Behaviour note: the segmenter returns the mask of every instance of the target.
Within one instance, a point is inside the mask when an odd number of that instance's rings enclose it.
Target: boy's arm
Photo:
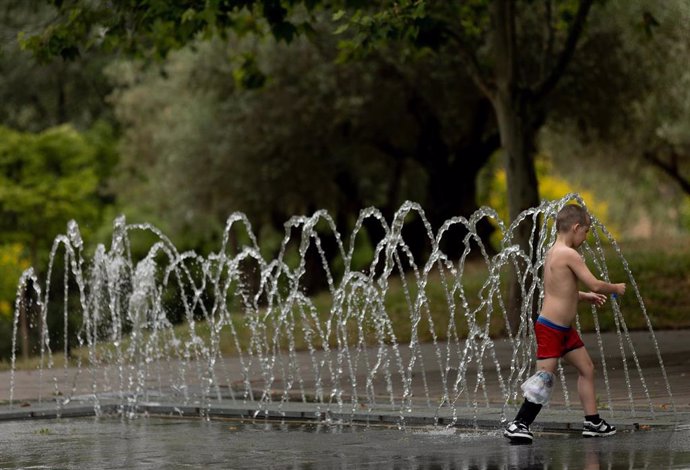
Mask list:
[[[567,261],[568,265],[580,282],[581,282],[594,293],[599,294],[617,294],[622,295],[625,291],[625,283],[612,284],[598,279],[591,273],[583,259],[576,250],[570,250],[567,254],[568,258]]]
[[[580,291],[578,294],[578,301],[585,301],[599,307],[605,303],[607,298],[606,295],[596,293],[592,292],[584,292]]]

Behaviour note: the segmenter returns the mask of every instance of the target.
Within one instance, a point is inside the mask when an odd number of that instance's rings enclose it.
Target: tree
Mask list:
[[[154,56],[182,46],[197,37],[223,33],[231,28],[240,31],[261,29],[254,20],[256,14],[264,17],[274,37],[290,40],[299,32],[311,33],[312,28],[307,14],[319,4],[337,8],[359,7],[348,20],[357,27],[352,43],[363,48],[374,48],[393,39],[406,40],[415,47],[437,49],[452,46],[477,87],[490,102],[497,121],[505,157],[510,217],[514,220],[523,210],[539,203],[534,157],[537,134],[548,114],[548,98],[566,72],[584,28],[593,0],[547,0],[537,8],[532,1],[502,0],[477,0],[469,2],[451,2],[428,0],[383,0],[374,4],[355,1],[329,2],[286,0],[204,2],[198,1],[167,3],[152,1],[137,2],[136,8],[131,8],[130,2],[97,2],[73,0],[63,3],[59,9],[61,21],[54,23],[41,34],[29,38],[25,44],[40,54],[75,57],[83,45],[122,49]],[[517,239],[523,249],[529,250],[532,227],[529,220],[517,227]],[[511,309],[511,326],[516,329],[519,312],[515,305]],[[306,7],[290,18],[298,5]]]
[[[507,178],[507,187],[510,221],[515,220],[523,210],[538,205],[539,195],[534,160],[537,136],[548,116],[550,98],[573,58],[594,0],[566,1],[546,1],[538,5],[531,1],[499,0],[463,2],[406,1],[384,2],[381,8],[358,10],[347,19],[358,31],[350,42],[350,50],[375,48],[392,38],[405,38],[415,47],[436,50],[447,48],[455,50],[475,85],[490,102],[498,124]],[[523,250],[530,253],[533,224],[527,219],[517,227],[516,238]],[[520,313],[517,286],[513,283],[509,319],[513,331],[517,328]]]
[[[104,163],[99,148],[67,125],[49,129],[39,134],[24,133],[0,127],[0,238],[5,242],[18,243],[27,248],[31,264],[36,267],[46,263],[39,263],[39,258],[47,257],[56,234],[64,233],[69,219],[78,219],[85,230],[92,224],[98,222],[100,205],[99,194],[99,169]],[[23,340],[22,352],[26,358],[29,352],[28,340],[29,322],[26,313],[20,316],[21,335]]]
[[[151,1],[137,2],[137,8],[131,8],[130,1],[92,2],[74,0],[62,2],[59,10],[62,20],[54,23],[41,34],[28,38],[25,44],[39,54],[72,57],[82,53],[84,47],[100,47],[130,51],[149,58],[159,56],[199,38],[225,34],[229,30],[241,32],[262,31],[261,22],[255,19],[262,16],[275,38],[291,40],[299,33],[312,34],[312,11],[321,6],[335,10],[340,32],[350,51],[376,51],[392,43],[409,45],[407,53],[452,50],[490,105],[498,125],[508,179],[510,216],[513,220],[522,210],[540,202],[533,158],[538,133],[554,110],[566,83],[576,85],[584,77],[571,68],[576,57],[593,6],[593,0],[547,0],[539,3],[527,0],[474,0],[463,2],[450,2],[427,0],[408,0],[368,2],[356,1],[237,1],[214,2],[191,1],[168,4]],[[659,23],[650,11],[641,10],[642,29],[652,36]],[[673,165],[673,159],[662,160],[662,153],[656,152],[647,155],[677,176],[681,174],[679,167]],[[518,238],[524,249],[529,246],[530,224],[521,225]],[[442,154],[442,145],[429,141],[429,147]],[[517,312],[512,308],[512,323],[514,327]],[[630,2],[619,2],[623,11]],[[433,128],[433,118],[425,122]],[[677,154],[677,144],[670,156]]]
[[[75,58],[95,49],[124,51],[127,55],[149,59],[164,57],[171,51],[199,39],[207,39],[214,36],[226,37],[232,31],[242,35],[250,33],[263,34],[269,33],[278,40],[292,41],[297,35],[315,36],[319,15],[314,13],[322,8],[358,7],[367,3],[359,1],[322,2],[311,0],[293,0],[278,2],[274,0],[240,0],[217,2],[190,1],[178,2],[138,1],[134,9],[128,1],[104,2],[73,0],[60,2],[55,10],[57,18],[37,34],[25,35],[22,43],[39,58],[48,60],[52,57]],[[462,133],[463,142],[449,147],[438,133],[443,121],[431,111],[433,107],[428,98],[416,91],[419,84],[411,82],[394,64],[397,60],[388,62],[386,74],[395,74],[406,85],[409,98],[406,105],[414,110],[426,140],[420,143],[415,160],[426,167],[431,176],[429,186],[433,199],[429,206],[432,223],[438,227],[443,220],[459,213],[467,215],[477,206],[474,201],[475,175],[498,145],[498,134],[492,129],[495,125],[488,112],[489,101],[475,99],[471,106],[474,113],[473,134]],[[249,76],[262,81],[261,74],[255,74],[253,57],[247,56],[244,62]],[[382,151],[400,154],[400,150],[380,141]],[[466,85],[467,95],[478,95],[476,90]]]
[[[111,90],[101,70],[111,57],[101,53],[85,53],[79,62],[71,61],[60,61],[40,62],[18,46],[18,34],[22,31],[45,27],[51,18],[52,8],[47,3],[34,0],[6,0],[0,8],[0,29],[2,37],[0,48],[0,102],[4,103],[0,110],[0,124],[22,131],[39,132],[50,127],[70,123],[78,129],[88,129],[96,120],[109,119],[109,109],[105,102],[105,97]]]
[[[557,95],[552,99],[550,116],[541,140],[542,149],[552,154],[558,170],[583,185],[592,188],[610,201],[611,213],[618,225],[630,228],[653,218],[658,222],[647,227],[654,232],[683,230],[678,218],[688,206],[681,196],[690,176],[690,101],[688,93],[688,56],[690,41],[687,31],[690,8],[686,2],[681,0],[650,4],[644,1],[610,1],[593,11],[586,34]]]
[[[320,2],[313,0],[225,0],[221,1],[187,0],[172,2],[163,2],[156,0],[118,0],[112,1],[62,0],[58,2],[47,1],[54,6],[54,18],[36,34],[22,34],[22,43],[34,53],[39,60],[49,61],[56,57],[71,59],[79,57],[89,50],[120,51],[127,55],[152,59],[165,57],[171,50],[179,49],[197,39],[208,39],[215,36],[224,37],[230,30],[243,34],[252,32],[269,33],[278,39],[290,41],[299,34],[309,33],[313,30],[307,18],[303,21],[288,20],[291,9],[304,5],[310,11]]]
[[[197,43],[172,54],[158,67],[148,68],[132,63],[123,64],[110,73],[121,81],[112,100],[124,130],[122,194],[130,193],[127,199],[157,203],[153,213],[164,214],[179,234],[182,227],[208,227],[208,217],[221,225],[230,210],[243,210],[257,226],[274,226],[278,231],[290,215],[326,208],[336,214],[340,231],[345,234],[363,206],[378,206],[389,219],[406,198],[422,202],[435,229],[449,217],[476,211],[475,176],[499,143],[487,102],[478,95],[457,63],[442,55],[406,63],[379,54],[341,64],[335,62],[337,51],[332,35],[316,31],[314,41],[298,38],[289,45],[253,36]],[[259,89],[245,86],[236,58],[251,54],[267,79]],[[421,255],[427,230],[419,223],[419,234],[410,226],[405,239],[420,247],[414,252]],[[136,173],[156,185],[137,185]],[[227,56],[227,49],[234,50],[235,58]]]
[[[453,48],[479,90],[490,100],[498,122],[508,176],[510,215],[512,220],[523,210],[539,202],[533,159],[537,134],[547,116],[550,95],[564,76],[583,31],[592,4],[592,0],[572,1],[548,1],[540,5],[512,0],[461,2],[408,1],[380,2],[380,8],[358,10],[349,17],[349,24],[357,27],[357,32],[349,43],[349,50],[372,49],[392,39],[406,38],[415,47],[437,50]],[[348,28],[347,22],[340,30]]]
[[[582,34],[593,0],[548,1],[536,8],[531,1],[502,0],[448,3],[429,0],[380,1],[356,11],[349,20],[360,28],[354,38],[361,47],[376,47],[383,41],[407,39],[420,47],[453,47],[479,90],[488,98],[495,112],[505,153],[511,218],[539,202],[533,159],[536,134],[544,121],[547,110],[547,99],[564,74]],[[265,19],[272,34],[279,39],[291,40],[300,32],[312,33],[314,28],[305,15],[288,16],[300,5],[311,11],[319,4],[336,8],[363,4],[356,1],[328,2],[308,1],[240,0],[220,2],[182,2],[164,3],[152,1],[137,2],[137,8],[130,8],[129,2],[92,2],[74,0],[62,2],[58,10],[60,21],[54,22],[40,34],[29,37],[24,43],[42,58],[57,55],[76,57],[82,49],[96,46],[108,49],[119,49],[149,57],[162,56],[200,36],[225,35],[230,28],[242,32],[262,30],[255,20],[257,14]]]
[[[640,92],[631,101],[629,123],[621,134],[620,143],[628,155],[634,155],[659,169],[675,183],[685,194],[690,195],[690,93],[689,89],[690,79],[689,61],[690,53],[690,38],[687,33],[687,25],[690,18],[690,9],[687,2],[667,2],[662,5],[645,5],[636,11],[636,16],[627,23],[639,27],[620,30],[619,35],[636,46],[638,68],[627,74],[628,80],[636,80]]]

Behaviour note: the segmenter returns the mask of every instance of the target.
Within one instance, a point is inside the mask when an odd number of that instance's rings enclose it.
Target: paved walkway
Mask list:
[[[485,390],[440,407],[430,403],[429,397],[441,397],[450,386],[442,383],[438,362],[433,360],[439,353],[431,343],[420,347],[422,361],[415,362],[411,387],[413,399],[403,407],[389,398],[401,391],[386,391],[386,383],[398,383],[401,377],[378,377],[370,383],[377,391],[376,404],[364,397],[353,401],[349,395],[328,403],[303,400],[305,394],[316,393],[317,384],[304,379],[300,388],[290,387],[290,401],[285,401],[285,378],[276,377],[273,383],[276,394],[270,400],[260,401],[258,396],[246,398],[233,394],[233,388],[241,382],[243,367],[236,358],[224,358],[221,365],[228,385],[220,387],[220,399],[195,401],[183,398],[193,392],[192,388],[170,395],[148,391],[144,394],[121,393],[118,383],[132,384],[132,377],[127,370],[118,367],[93,371],[63,369],[47,372],[32,371],[0,372],[0,420],[94,415],[96,406],[103,413],[116,413],[131,404],[130,410],[152,414],[191,416],[205,415],[221,418],[250,418],[259,417],[302,420],[315,419],[391,424],[449,424],[487,428],[498,428],[503,417],[511,418],[518,404],[504,405],[498,377],[488,373],[494,365],[489,360],[482,376],[486,383]],[[603,334],[600,343],[606,353],[602,361],[598,338],[590,333],[583,338],[598,369],[597,385],[601,414],[623,430],[645,429],[660,426],[690,426],[690,330],[655,331],[656,343],[648,332],[632,332],[628,343],[612,333]],[[581,427],[581,409],[577,398],[575,370],[566,365],[564,370],[568,399],[558,385],[551,405],[540,414],[535,430],[560,432]],[[495,341],[496,357],[504,372],[510,362],[512,348],[506,341]],[[291,360],[303,363],[304,377],[315,357],[299,352]],[[172,361],[166,366],[170,375],[185,376],[178,362]],[[361,369],[354,374],[359,384],[367,383],[367,369]],[[260,371],[253,370],[249,382],[262,382]],[[57,406],[53,396],[70,397],[69,402]],[[162,381],[160,369],[149,382]],[[11,384],[14,386],[12,407],[8,405]],[[655,343],[659,347],[664,368],[660,366]],[[399,351],[405,364],[409,364],[402,346]],[[606,374],[601,365],[606,362]],[[186,369],[195,368],[189,362]],[[475,383],[468,380],[468,387]]]

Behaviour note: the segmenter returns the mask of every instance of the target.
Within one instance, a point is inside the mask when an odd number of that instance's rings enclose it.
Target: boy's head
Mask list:
[[[571,230],[574,226],[578,224],[583,227],[589,228],[591,220],[586,210],[581,206],[574,204],[567,204],[558,213],[556,219],[556,228],[559,233],[565,233]]]

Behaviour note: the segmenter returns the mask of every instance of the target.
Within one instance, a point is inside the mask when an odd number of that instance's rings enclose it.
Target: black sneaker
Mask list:
[[[604,437],[612,435],[616,433],[616,429],[614,426],[610,425],[604,420],[602,419],[599,424],[595,424],[589,421],[585,420],[584,423],[582,435],[585,437]]]
[[[524,423],[520,421],[511,421],[503,431],[503,435],[512,441],[527,441],[531,442],[533,439],[533,434],[529,431],[529,426]]]

